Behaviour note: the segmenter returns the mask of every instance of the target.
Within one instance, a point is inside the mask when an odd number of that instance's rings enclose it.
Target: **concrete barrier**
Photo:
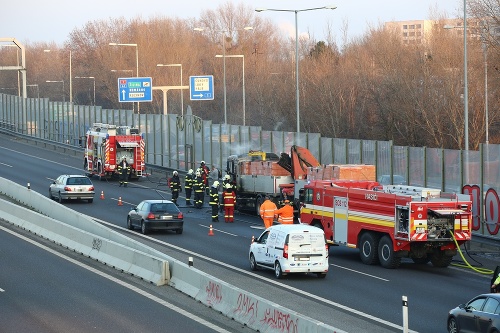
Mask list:
[[[36,192],[0,177],[0,192],[33,209],[27,209],[0,199],[0,218],[1,218],[57,243],[116,268],[135,275],[159,285],[166,283],[206,305],[247,326],[258,331],[274,333],[293,332],[323,333],[328,332],[346,333],[341,330],[286,308],[278,304],[255,295],[216,278],[106,227],[96,222],[87,216],[70,209]]]
[[[156,285],[163,285],[168,283],[170,275],[167,261],[163,258],[155,257],[107,239],[103,238],[61,222],[31,210],[25,209],[21,209],[16,205],[10,202],[4,200],[0,200],[0,218],[42,237],[52,241],[76,252],[104,263],[112,267],[137,276]],[[36,223],[32,223],[28,221],[36,221]]]

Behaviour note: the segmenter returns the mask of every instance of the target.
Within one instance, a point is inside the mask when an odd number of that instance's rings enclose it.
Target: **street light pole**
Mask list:
[[[297,137],[300,132],[300,105],[299,100],[300,96],[299,87],[299,65],[298,50],[299,46],[298,35],[298,12],[317,10],[322,9],[329,9],[333,10],[337,8],[336,6],[323,6],[325,7],[310,8],[297,10],[291,9],[277,9],[259,8],[255,9],[256,12],[269,11],[295,12],[295,55],[296,87],[296,123],[297,121],[296,127]]]
[[[464,14],[464,20],[463,18],[464,24],[463,34],[464,42],[464,112],[465,134],[465,150],[467,154],[469,149],[468,126],[468,85],[467,52],[467,27],[466,4],[466,0],[463,0],[464,11],[463,16]],[[466,183],[468,180],[466,177]],[[467,166],[468,164],[468,159],[467,161]],[[468,175],[468,171],[466,174]]]
[[[184,85],[183,84],[183,78],[182,74],[183,74],[182,68],[182,64],[157,64],[157,67],[180,67],[180,86]],[[183,102],[183,92],[181,88],[181,115],[183,116],[184,111]]]
[[[138,71],[139,67],[138,54],[138,44],[136,43],[109,43],[110,46],[128,46],[135,47],[136,49],[136,77],[139,77],[139,73]],[[137,102],[138,109],[138,113],[140,113],[140,104],[141,103]]]
[[[488,63],[487,59],[488,45],[486,42],[486,37],[487,29],[485,25],[483,28],[483,42],[482,44],[484,60],[484,71],[485,101],[484,100],[485,106],[485,144],[488,145],[489,141],[489,127],[488,123],[489,121],[488,98]],[[483,24],[486,25],[486,23]]]
[[[95,106],[96,101],[95,92],[95,77],[91,76],[92,77],[81,77],[78,76],[74,78],[81,79],[92,79],[93,81],[93,105]]]
[[[243,74],[242,82],[243,102],[242,110],[243,112],[243,126],[247,125],[246,124],[245,120],[246,118],[246,114],[245,107],[246,109],[245,94],[245,70],[244,63],[245,63],[244,59],[244,55],[216,55],[217,58],[242,58],[242,76]]]
[[[226,60],[225,62],[226,54],[225,39],[226,35],[225,34],[230,31],[226,30],[214,30],[214,32],[218,32],[222,34],[222,40],[223,56],[222,54],[223,62],[223,84],[224,106],[224,124],[227,125],[227,104],[226,83]],[[233,29],[237,31],[242,30],[253,30],[253,27],[247,26],[249,27],[245,27],[242,29]],[[195,31],[204,31],[204,28],[194,28]]]

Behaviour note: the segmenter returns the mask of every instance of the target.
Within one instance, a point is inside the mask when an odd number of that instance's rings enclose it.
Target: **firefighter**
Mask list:
[[[236,200],[236,196],[234,191],[230,183],[226,183],[225,190],[224,189],[223,196],[224,217],[226,223],[233,223],[234,221],[234,211]]]
[[[203,205],[204,196],[204,192],[205,188],[203,179],[200,172],[198,170],[196,173],[196,177],[193,183],[194,197],[194,204],[195,208],[201,209]]]
[[[278,222],[282,224],[293,224],[294,220],[294,210],[289,200],[285,200],[284,202],[284,206],[279,209],[275,212],[278,217]]]
[[[208,178],[210,171],[210,170],[207,165],[206,167],[205,161],[201,161],[200,166],[197,171],[199,171],[201,176],[202,176],[204,182],[204,186],[207,187],[208,187]]]
[[[271,201],[269,195],[265,195],[265,201],[261,204],[260,209],[260,215],[263,220],[265,228],[266,229],[272,226],[273,224],[274,217],[276,213],[277,208],[274,202]]]
[[[124,187],[127,187],[128,181],[128,176],[130,172],[130,166],[127,162],[126,157],[123,157],[122,160],[118,166],[118,170],[120,181],[119,187],[120,186],[121,188],[122,184]]]
[[[191,195],[192,191],[193,183],[195,179],[194,177],[195,177],[193,169],[189,169],[189,170],[185,178],[185,187],[184,185],[185,190],[186,200],[186,204],[187,206],[191,206],[192,205],[191,200]]]
[[[499,293],[500,291],[500,266],[497,266],[495,273],[492,279],[493,280],[491,287],[491,292],[495,293]]]
[[[232,188],[234,187],[231,181],[231,176],[228,174],[227,173],[224,177],[223,182],[223,188],[226,189],[226,185],[229,184],[231,187]]]
[[[179,194],[182,190],[179,177],[177,171],[173,171],[173,175],[171,179],[170,178],[169,186],[171,191],[172,197],[172,201],[174,204],[178,206],[177,201]]]
[[[218,191],[219,181],[214,181],[211,187],[210,188],[210,192],[209,197],[210,195],[209,205],[211,206],[212,210],[212,222],[219,222],[218,218],[219,216],[219,195]]]

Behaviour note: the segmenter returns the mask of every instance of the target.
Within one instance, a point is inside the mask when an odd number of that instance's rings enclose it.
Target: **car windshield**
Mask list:
[[[72,178],[68,178],[67,183],[67,185],[91,185],[91,183],[90,179],[82,177],[76,177]]]
[[[151,212],[156,213],[170,213],[175,214],[173,213],[178,213],[178,209],[177,208],[174,204],[162,203],[158,203],[156,204],[152,204],[151,207]]]

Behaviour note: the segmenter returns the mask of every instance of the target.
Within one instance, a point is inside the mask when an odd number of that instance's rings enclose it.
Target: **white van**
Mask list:
[[[272,226],[267,229],[256,239],[252,243],[250,247],[249,254],[250,265],[252,270],[256,270],[262,268],[274,270],[276,278],[280,278],[289,273],[316,273],[318,277],[323,278],[326,276],[329,267],[328,256],[328,247],[326,243],[323,230],[306,224],[284,224]]]

